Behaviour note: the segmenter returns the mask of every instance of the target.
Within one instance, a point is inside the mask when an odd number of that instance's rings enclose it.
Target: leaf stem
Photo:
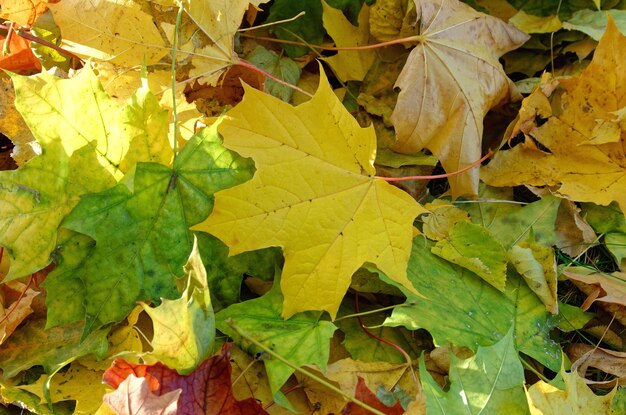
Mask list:
[[[340,321],[346,319],[375,314],[381,312],[394,309],[398,307],[404,307],[411,306],[411,304],[396,304],[398,305],[394,305],[380,308],[373,310],[362,312],[350,314],[336,318],[334,322]]]
[[[418,380],[412,365],[412,359],[404,349],[400,346],[390,341],[383,338],[379,337],[370,331],[364,324],[362,320],[361,315],[359,312],[359,293],[355,289],[355,307],[359,324],[363,331],[369,336],[394,348],[402,354],[406,361],[406,365],[409,369],[411,373],[414,382],[418,386]]]
[[[274,358],[285,364],[296,371],[312,379],[336,393],[339,394],[355,404],[372,413],[378,415],[385,415],[384,413],[349,395],[340,389],[324,379],[307,370],[306,370],[295,365],[286,359],[276,353],[243,331],[230,319],[226,320],[226,324],[230,327],[240,336],[244,338]]]
[[[286,86],[295,90],[311,98],[314,96],[307,91],[297,86],[280,79],[268,72],[242,59],[239,59],[236,64],[250,69],[259,73],[282,85]]]
[[[184,8],[184,3],[181,1],[179,5],[179,9],[177,13],[175,28],[173,36],[172,49],[171,80],[172,88],[172,98],[173,124],[173,133],[174,135],[172,144],[174,156],[173,167],[176,158],[179,130],[178,123],[176,99],[176,55],[179,37],[178,34]]]
[[[335,47],[316,45],[314,45],[298,41],[280,39],[264,36],[256,36],[244,33],[239,36],[276,43],[304,46],[314,49],[333,51],[354,51],[374,49],[409,42],[417,42],[421,41],[423,37],[417,35],[369,45],[357,46]],[[256,29],[256,27],[251,29]]]
[[[485,156],[471,164],[467,166],[462,169],[449,173],[434,175],[415,176],[393,177],[387,177],[376,176],[374,177],[388,182],[392,182],[414,180],[429,180],[443,178],[451,177],[465,172],[479,165],[494,154],[494,151],[489,151]]]
[[[84,64],[83,59],[73,53],[66,50],[55,44],[28,33],[28,31],[20,28],[21,29],[13,29],[12,31],[19,36],[27,40],[44,45],[44,46],[49,47],[64,55],[77,60],[82,64]],[[9,30],[10,26],[4,24],[0,24],[0,29]]]

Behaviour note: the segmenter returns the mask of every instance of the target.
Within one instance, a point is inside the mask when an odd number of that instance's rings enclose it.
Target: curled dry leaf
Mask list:
[[[573,363],[572,368],[576,368],[580,375],[584,376],[589,367],[598,369],[616,377],[607,381],[597,381],[585,378],[583,379],[586,384],[592,384],[601,387],[606,387],[610,388],[618,385],[622,385],[626,384],[626,353],[611,350],[582,343],[575,343],[568,346],[566,352],[570,359]]]

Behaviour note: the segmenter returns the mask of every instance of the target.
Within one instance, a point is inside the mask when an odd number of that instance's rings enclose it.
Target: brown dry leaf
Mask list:
[[[600,301],[622,305],[626,305],[626,273],[619,272],[615,272],[611,274],[600,273],[588,268],[580,267],[569,267],[563,271],[563,275],[567,276],[571,280],[577,281],[589,285],[594,285],[598,290],[596,296],[589,301],[586,301],[582,308],[585,310],[595,301]]]
[[[626,40],[609,17],[607,29],[596,50],[591,64],[579,76],[560,81],[565,91],[552,100],[553,109],[546,108],[547,96],[543,91],[537,90],[523,102],[523,109],[529,115],[536,111],[537,117],[527,118],[524,128],[518,130],[524,133],[525,141],[507,151],[500,151],[483,171],[482,179],[492,186],[512,186],[522,184],[542,186],[556,186],[556,193],[575,201],[589,201],[603,206],[617,200],[622,210],[626,210],[626,123],[622,118],[626,104]],[[540,111],[537,102],[542,102]]]
[[[580,215],[580,209],[572,202],[564,199],[559,208],[555,225],[557,234],[559,238],[557,245],[563,252],[572,257],[576,257],[591,247],[596,239],[596,235],[592,227]]]
[[[120,415],[175,415],[177,412],[177,401],[182,389],[178,389],[159,396],[151,392],[145,377],[136,377],[131,373],[118,387],[114,392],[109,393],[104,396],[104,401]]]
[[[27,288],[26,284],[16,281],[11,281],[0,286],[0,346],[29,315],[33,313],[31,305],[34,299],[40,293],[31,288]],[[9,303],[9,297],[15,297],[17,294],[17,298]],[[22,291],[25,294],[21,295]]]
[[[483,14],[456,0],[415,0],[419,29],[418,44],[411,52],[406,64],[395,85],[401,89],[391,120],[395,126],[398,140],[395,150],[404,153],[414,153],[426,147],[436,155],[447,172],[457,171],[480,159],[484,116],[490,108],[517,96],[514,85],[507,77],[498,60],[503,54],[520,46],[529,38],[526,34],[496,18]],[[476,194],[479,180],[478,167],[449,179],[453,197],[465,194]]]
[[[585,383],[603,387],[612,387],[626,384],[626,353],[622,352],[618,352],[582,343],[575,343],[568,346],[566,352],[573,364],[572,368],[576,368],[580,375],[584,376],[589,367],[595,368],[616,377],[607,381],[597,381],[584,378]]]

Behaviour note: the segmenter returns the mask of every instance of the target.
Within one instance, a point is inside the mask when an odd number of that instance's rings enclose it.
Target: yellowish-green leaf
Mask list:
[[[558,16],[537,16],[528,14],[521,10],[516,15],[510,18],[509,22],[516,26],[518,28],[526,33],[552,33],[561,30],[562,24]]]
[[[556,262],[553,249],[539,244],[523,242],[512,247],[508,253],[508,258],[511,263],[522,276],[530,288],[541,300],[545,305],[547,310],[553,314],[558,314],[557,293],[557,283]]]
[[[326,78],[322,76],[318,90],[311,100],[297,107],[293,107],[277,99],[247,87],[244,100],[228,113],[219,130],[224,137],[225,146],[255,160],[257,171],[252,180],[242,185],[217,193],[213,214],[195,229],[210,232],[224,241],[231,249],[231,254],[278,245],[283,248],[285,260],[281,282],[281,287],[285,300],[283,314],[286,318],[300,311],[313,310],[326,310],[334,317],[354,272],[366,262],[373,263],[395,280],[412,290],[412,284],[405,278],[412,237],[412,221],[423,208],[402,191],[375,177],[373,163],[376,145],[373,127],[361,128],[335,96]]]
[[[438,242],[432,249],[433,253],[473,272],[500,291],[504,291],[506,279],[506,267],[507,261],[506,252],[502,246],[489,232],[486,228],[466,221],[458,221],[450,230],[446,238]]]
[[[181,278],[187,282],[181,297],[175,300],[164,299],[161,305],[155,308],[143,303],[143,308],[152,320],[154,329],[154,336],[150,342],[153,349],[148,355],[155,358],[170,368],[175,369],[182,374],[189,374],[203,361],[210,356],[215,336],[215,321],[207,281],[206,271],[201,261],[197,246],[197,241],[194,237],[194,244],[187,263],[184,268],[185,276]]]
[[[469,217],[468,213],[440,199],[436,199],[433,203],[424,205],[430,212],[421,216],[423,222],[423,226],[422,230],[425,236],[432,240],[439,241],[447,237],[451,228],[458,222],[463,221],[469,221]]]
[[[556,387],[541,381],[531,386],[526,393],[531,415],[589,414],[609,414],[613,413],[611,409],[611,402],[616,392],[617,388],[603,396],[595,395],[593,391],[585,384],[584,379],[580,377],[576,371],[568,372],[562,369],[561,374],[565,383],[566,389],[562,391]]]
[[[51,401],[53,403],[65,401],[76,401],[74,415],[87,415],[94,414],[100,406],[106,390],[105,386],[102,382],[102,378],[103,372],[91,370],[73,362],[67,371],[58,373],[53,376],[49,389]],[[39,397],[41,405],[45,405],[46,401],[44,394],[44,386],[47,376],[41,376],[35,383],[26,385],[19,386],[20,389],[27,391]]]
[[[50,255],[55,248],[57,228],[62,220],[78,202],[80,194],[105,190],[123,175],[118,167],[128,148],[128,141],[120,121],[119,111],[114,102],[105,93],[91,69],[87,67],[72,79],[60,79],[46,73],[31,77],[12,76],[16,91],[16,107],[22,114],[42,149],[42,154],[17,171],[0,171],[0,246],[4,246],[11,258],[11,267],[8,279],[19,278],[43,268],[50,263]]]
[[[369,6],[363,6],[359,15],[358,23],[357,27],[353,26],[345,16],[342,11],[329,6],[325,1],[322,1],[324,26],[329,34],[333,39],[337,47],[350,47],[367,45],[369,38]],[[340,51],[335,55],[324,59],[331,67],[339,79],[345,82],[351,80],[362,81],[376,57],[375,50],[360,50],[358,51]]]

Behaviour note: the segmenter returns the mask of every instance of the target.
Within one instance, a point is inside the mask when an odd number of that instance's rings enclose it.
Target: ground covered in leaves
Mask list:
[[[6,0],[0,8],[3,44],[0,116],[0,412],[46,414],[503,414],[624,414],[626,408],[626,238],[626,2],[618,0],[523,1],[513,0],[145,0]]]

